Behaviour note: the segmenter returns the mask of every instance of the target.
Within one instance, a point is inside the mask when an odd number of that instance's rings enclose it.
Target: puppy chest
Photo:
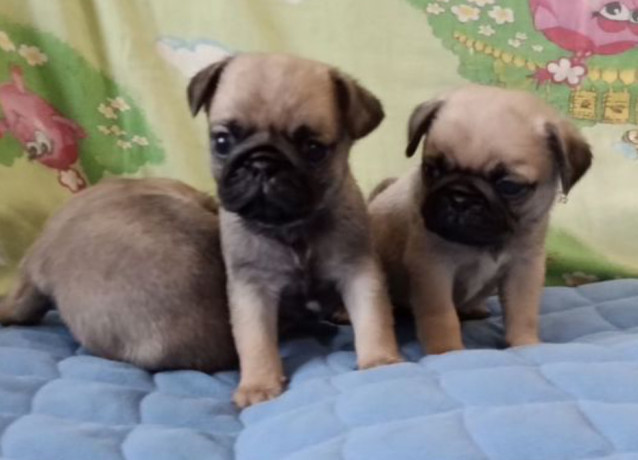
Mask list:
[[[481,256],[460,266],[456,272],[454,280],[454,289],[453,296],[455,304],[461,309],[466,303],[470,303],[480,297],[486,297],[495,293],[500,279],[504,273],[506,262],[503,257]]]
[[[289,275],[279,294],[279,308],[281,316],[288,319],[298,319],[312,317],[319,319],[330,318],[341,305],[341,297],[337,289],[336,283],[321,274],[319,261],[314,257],[310,256],[295,258],[294,268]]]

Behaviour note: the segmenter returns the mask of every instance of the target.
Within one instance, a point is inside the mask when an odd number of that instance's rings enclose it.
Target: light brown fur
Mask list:
[[[443,154],[450,163],[478,173],[489,171],[499,163],[504,164],[510,174],[537,184],[532,196],[517,208],[521,218],[513,234],[499,250],[491,251],[448,241],[424,227],[421,206],[427,196],[428,188],[420,167],[413,169],[395,182],[375,192],[370,206],[376,246],[388,277],[392,298],[396,304],[410,305],[416,317],[417,331],[423,347],[429,353],[440,353],[463,348],[459,316],[481,316],[484,312],[484,302],[489,295],[498,292],[504,309],[507,342],[514,346],[538,343],[538,311],[545,270],[545,254],[544,243],[551,207],[555,200],[560,182],[566,193],[588,168],[591,156],[586,143],[574,127],[545,103],[526,93],[472,85],[417,107],[411,121],[411,148],[415,150],[422,135],[426,137],[423,149],[423,156]],[[564,164],[557,164],[546,139],[548,126],[557,133],[564,156]],[[418,133],[419,123],[427,127]]]
[[[325,282],[335,285],[345,304],[353,323],[359,368],[366,368],[400,361],[393,329],[393,321],[381,271],[374,257],[365,202],[348,166],[348,153],[353,142],[373,130],[383,118],[383,112],[376,98],[350,78],[325,64],[284,55],[262,54],[241,54],[228,61],[205,69],[191,81],[189,96],[193,113],[206,106],[211,129],[232,120],[252,131],[248,140],[239,140],[237,149],[259,137],[261,145],[270,145],[283,160],[293,162],[300,171],[308,168],[301,149],[290,145],[291,134],[302,125],[312,129],[318,141],[331,146],[328,158],[309,172],[308,180],[320,196],[307,220],[283,226],[260,225],[224,208],[223,197],[221,205],[222,245],[228,273],[228,289],[233,329],[240,359],[241,379],[234,400],[243,407],[273,398],[283,391],[284,375],[277,347],[279,309],[286,290],[307,278],[310,286]],[[221,158],[213,152],[213,174],[221,188],[224,169],[233,153]],[[326,224],[320,232],[313,229],[312,219],[319,214]],[[302,301],[295,308],[306,308]]]
[[[55,301],[63,319],[79,342],[91,351],[103,357],[126,361],[151,370],[172,369],[193,369],[213,371],[233,366],[236,358],[231,334],[226,300],[224,267],[219,245],[219,226],[216,201],[180,182],[167,179],[118,179],[105,181],[78,194],[53,216],[22,262],[17,284],[0,308],[0,321],[3,325],[37,323]]]

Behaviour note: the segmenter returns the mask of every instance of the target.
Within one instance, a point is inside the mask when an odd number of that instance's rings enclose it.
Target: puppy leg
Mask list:
[[[545,255],[543,253],[530,258],[525,258],[515,262],[506,275],[500,289],[500,298],[504,313],[506,336],[506,340],[510,346],[532,345],[540,342],[538,334],[538,326],[540,303],[545,274]]]
[[[0,301],[0,324],[5,325],[29,325],[39,322],[50,307],[50,299],[40,291],[38,289],[25,274],[21,274],[17,283],[5,300]]]
[[[424,352],[430,354],[439,354],[451,351],[465,349],[462,340],[460,323],[452,297],[453,289],[450,276],[437,276],[438,270],[429,270],[424,266],[420,268],[413,267],[410,271],[411,287],[411,305],[414,313],[418,337]]]
[[[278,332],[277,328],[278,310],[276,300],[261,292],[253,285],[245,282],[234,280],[229,282],[229,298],[232,328],[239,358],[241,375],[239,386],[234,396],[235,403],[242,408],[271,399],[279,395],[283,391],[284,378],[282,364],[278,349]]]
[[[381,271],[374,259],[370,257],[351,269],[349,274],[341,284],[341,293],[355,333],[355,345],[359,369],[364,369],[402,361],[398,349],[394,328],[392,310]]]

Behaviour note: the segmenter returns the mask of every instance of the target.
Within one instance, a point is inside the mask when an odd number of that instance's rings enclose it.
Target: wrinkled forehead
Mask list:
[[[443,109],[433,124],[430,134],[427,140],[426,155],[442,155],[453,165],[480,173],[488,173],[496,168],[504,168],[533,182],[550,171],[551,166],[550,157],[546,142],[538,128],[539,124],[533,116],[527,116],[516,110],[509,110],[507,106],[497,107],[484,106],[484,111],[474,107],[459,107],[452,106]]]
[[[212,123],[232,119],[257,129],[274,129],[280,131],[286,131],[304,125],[323,136],[333,138],[337,136],[336,115],[336,100],[333,83],[328,67],[317,63],[282,56],[244,59],[240,57],[232,61],[223,72],[212,103],[209,116]]]

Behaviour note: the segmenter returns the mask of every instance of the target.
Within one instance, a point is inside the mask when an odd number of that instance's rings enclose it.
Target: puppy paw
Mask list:
[[[243,409],[253,405],[273,399],[278,396],[283,392],[283,381],[279,383],[263,384],[241,385],[236,391],[233,398],[234,402],[239,408]]]
[[[451,342],[447,343],[438,342],[440,343],[430,343],[425,345],[424,353],[428,355],[437,355],[446,353],[454,351],[458,351],[466,349],[462,343]]]
[[[534,335],[524,335],[526,336],[511,337],[506,339],[506,340],[510,347],[529,346],[540,344],[541,342],[538,336]]]
[[[400,355],[396,354],[388,354],[390,355],[372,357],[365,359],[359,360],[358,368],[361,370],[369,369],[381,366],[395,364],[404,362],[404,359]]]

